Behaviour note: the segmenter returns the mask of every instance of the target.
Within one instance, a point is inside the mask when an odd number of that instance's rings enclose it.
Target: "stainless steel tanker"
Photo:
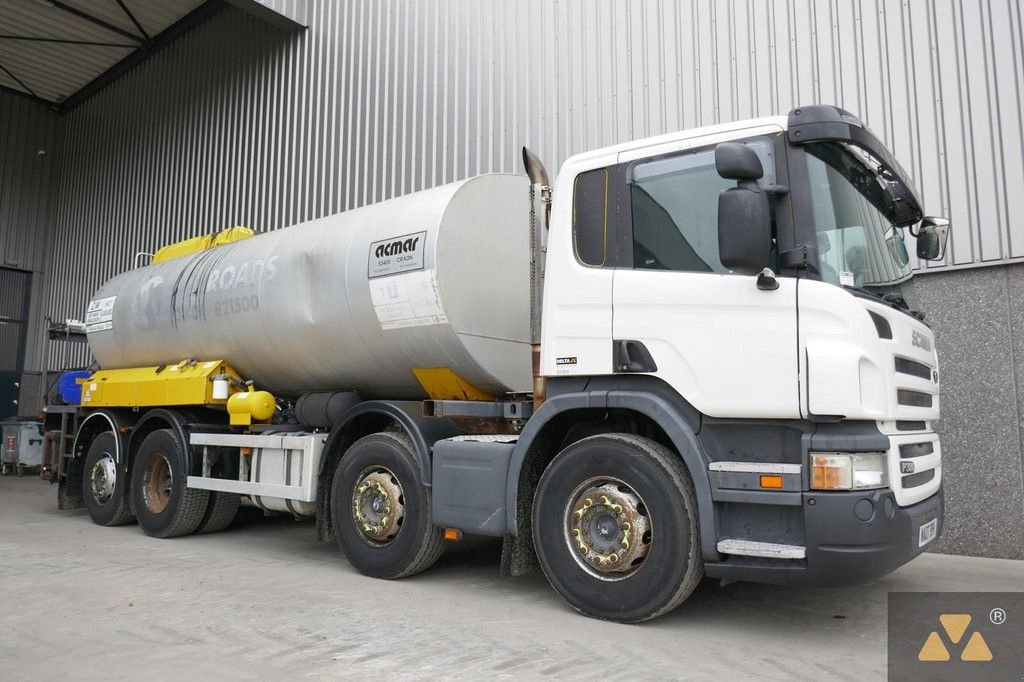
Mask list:
[[[286,395],[325,390],[357,390],[367,397],[416,398],[426,397],[411,369],[447,367],[481,389],[496,395],[531,390],[529,303],[529,186],[526,177],[499,174],[480,176],[294,226],[123,273],[103,284],[90,302],[88,341],[103,370],[174,363],[186,358],[224,360],[261,387]]]

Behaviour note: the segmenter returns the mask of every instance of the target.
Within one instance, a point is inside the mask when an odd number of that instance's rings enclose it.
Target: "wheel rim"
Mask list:
[[[105,453],[93,466],[90,472],[90,486],[93,498],[102,503],[106,503],[112,497],[116,482],[116,465],[109,453]]]
[[[611,581],[624,580],[638,571],[652,548],[652,524],[645,504],[640,496],[623,481],[612,478],[596,478],[585,481],[570,495],[564,517],[564,537],[575,560],[587,572],[597,578]]]
[[[352,499],[352,514],[354,522],[364,538],[374,544],[382,545],[392,542],[400,531],[405,513],[403,489],[396,476],[385,467],[372,467],[362,472],[354,488]]]
[[[143,497],[146,508],[153,514],[160,514],[165,510],[169,503],[173,486],[173,476],[169,461],[163,453],[157,453],[147,462],[143,483]]]

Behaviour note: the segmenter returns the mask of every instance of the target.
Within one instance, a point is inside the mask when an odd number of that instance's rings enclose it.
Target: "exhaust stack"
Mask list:
[[[548,173],[537,155],[524,146],[522,151],[525,170],[531,182],[531,232],[530,236],[531,252],[531,331],[534,411],[538,409],[545,399],[545,381],[540,375],[540,355],[541,321],[547,234],[550,219],[551,189]]]

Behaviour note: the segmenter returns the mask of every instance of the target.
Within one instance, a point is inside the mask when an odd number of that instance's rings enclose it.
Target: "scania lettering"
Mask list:
[[[924,551],[941,531],[943,509],[937,360],[932,332],[913,292],[915,262],[943,258],[949,222],[925,214],[907,172],[855,115],[815,104],[782,116],[710,126],[621,144],[571,157],[552,184],[540,160],[524,149],[525,175],[483,175],[256,236],[244,229],[172,246],[151,264],[124,272],[103,284],[89,302],[89,342],[98,367],[85,381],[70,448],[59,475],[64,506],[80,499],[96,524],[137,523],[147,535],[163,538],[222,530],[230,524],[243,496],[267,512],[314,518],[320,539],[336,542],[354,567],[368,576],[393,580],[430,568],[448,540],[472,534],[504,538],[501,571],[512,576],[539,569],[564,601],[586,615],[621,622],[649,620],[680,605],[702,578],[810,585],[844,585],[881,577]]]

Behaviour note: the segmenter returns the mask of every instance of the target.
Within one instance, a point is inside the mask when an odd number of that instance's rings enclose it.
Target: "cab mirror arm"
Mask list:
[[[811,248],[804,243],[794,248],[784,251],[779,254],[779,264],[782,268],[791,269],[807,269],[809,262]]]
[[[766,266],[757,277],[756,283],[757,289],[764,291],[773,291],[779,289],[780,285],[773,271]]]

